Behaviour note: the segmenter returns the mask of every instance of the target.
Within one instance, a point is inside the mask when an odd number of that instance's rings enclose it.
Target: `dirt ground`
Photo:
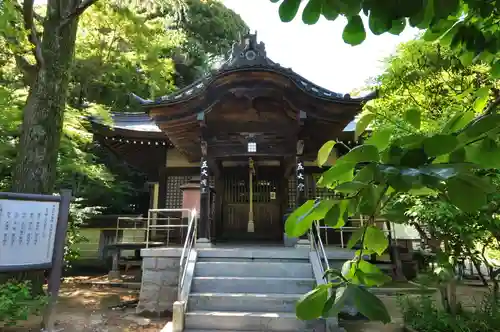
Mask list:
[[[109,286],[92,286],[79,283],[77,279],[70,282],[65,282],[61,289],[60,298],[56,308],[56,327],[63,332],[126,332],[130,331],[149,332],[158,332],[166,325],[169,320],[168,318],[146,318],[135,315],[135,308],[129,307],[112,308],[120,304],[136,300],[138,295],[138,290],[108,287]],[[40,331],[40,323],[41,319],[38,317],[32,317],[21,326],[13,328],[0,328],[0,332],[17,332]]]
[[[56,308],[56,326],[63,332],[126,332],[130,331],[147,332],[159,332],[168,322],[169,318],[146,318],[135,315],[135,308],[131,306],[117,307],[115,306],[136,300],[138,295],[138,290],[103,286],[93,286],[82,283],[90,279],[99,280],[104,278],[75,277],[67,279],[61,290],[59,303]],[[397,296],[380,295],[380,297],[387,307],[393,319],[393,323],[388,325],[366,322],[349,322],[344,325],[348,332],[391,332],[401,331],[402,316],[398,306]],[[468,286],[461,285],[457,290],[460,301],[466,306],[475,306],[481,301],[482,295],[487,291],[484,287]],[[0,332],[18,332],[39,331],[40,318],[33,317],[19,327],[11,328],[0,328]]]

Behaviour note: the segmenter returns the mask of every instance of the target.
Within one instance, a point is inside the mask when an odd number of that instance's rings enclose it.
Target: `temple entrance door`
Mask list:
[[[283,231],[283,227],[281,205],[281,195],[280,182],[283,174],[279,172],[279,167],[256,167],[256,173],[253,177],[253,198],[254,232],[248,232],[248,225],[250,202],[250,186],[249,171],[248,167],[228,167],[223,169],[224,187],[222,206],[222,221],[217,236],[217,240],[228,241],[265,241],[278,242],[282,241]]]

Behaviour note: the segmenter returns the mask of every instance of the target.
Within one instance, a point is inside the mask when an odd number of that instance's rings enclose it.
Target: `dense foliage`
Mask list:
[[[444,204],[452,212],[444,219],[456,221],[454,225],[468,222],[471,217],[483,225],[494,225],[486,231],[493,235],[498,223],[495,217],[496,211],[487,208],[495,205],[496,173],[487,170],[498,167],[500,151],[497,144],[500,120],[496,112],[500,99],[496,80],[500,75],[499,42],[500,2],[493,0],[423,0],[407,2],[396,0],[379,1],[367,0],[272,0],[280,3],[279,14],[283,22],[291,21],[302,9],[302,21],[307,24],[315,24],[322,16],[328,20],[336,20],[340,15],[348,18],[343,33],[343,40],[352,45],[361,44],[366,37],[365,24],[376,35],[387,32],[400,35],[407,24],[426,30],[422,37],[426,41],[437,41],[439,46],[417,42],[406,45],[399,53],[399,57],[393,58],[385,76],[380,76],[382,99],[366,107],[357,124],[356,135],[362,135],[372,122],[375,129],[365,142],[340,158],[334,166],[324,172],[318,184],[335,191],[338,199],[309,201],[295,211],[287,220],[286,230],[289,235],[299,235],[308,231],[314,219],[324,219],[326,223],[335,228],[341,227],[349,216],[363,214],[369,216],[369,223],[351,237],[348,246],[361,242],[361,250],[357,251],[353,259],[345,263],[341,271],[328,271],[327,282],[304,296],[297,306],[297,315],[304,319],[337,314],[346,300],[352,297],[358,310],[370,319],[388,322],[390,318],[381,301],[360,286],[379,286],[389,279],[380,270],[363,259],[363,253],[382,253],[389,246],[385,235],[374,227],[375,219],[382,217],[395,222],[408,222],[410,216],[415,222],[415,211],[411,211],[422,194],[440,207]],[[459,242],[452,243],[446,236],[436,246],[439,267],[435,271],[446,286],[440,289],[447,304],[446,309],[453,314],[458,314],[454,293],[456,257],[450,248]],[[318,162],[322,165],[337,142],[329,141],[318,152]],[[465,239],[468,250],[475,243],[476,239]],[[454,232],[468,231],[453,226]],[[435,221],[434,213],[426,222]],[[410,204],[401,200],[410,196]],[[368,16],[367,22],[360,16]],[[427,230],[433,226],[426,223]]]
[[[456,332],[471,331],[492,332],[500,330],[500,311],[497,310],[498,306],[492,296],[486,296],[483,300],[470,310],[461,310],[460,315],[453,315],[440,308],[430,296],[420,296],[415,298],[406,297],[401,299],[400,303],[405,323],[416,331],[423,332]]]
[[[463,62],[469,62],[475,59],[493,63],[491,74],[498,78],[500,74],[500,61],[497,56],[500,51],[500,1],[496,0],[416,0],[412,1],[392,0],[297,0],[271,0],[275,2],[280,2],[279,14],[283,22],[292,21],[302,8],[302,21],[307,24],[315,24],[321,17],[333,21],[342,15],[348,19],[342,35],[345,42],[355,46],[365,41],[367,28],[376,36],[387,32],[398,35],[402,32],[407,25],[427,30],[423,38],[429,41],[439,39],[441,43],[448,45],[458,52]],[[369,18],[363,22],[362,16]]]
[[[45,296],[40,296],[33,298],[30,293],[30,288],[31,286],[29,282],[17,283],[19,282],[8,282],[6,283],[0,284],[0,328],[15,325],[17,321],[23,320],[27,320],[30,315],[35,314],[39,314],[48,300]]]
[[[108,121],[110,111],[137,111],[136,105],[129,104],[130,91],[148,98],[154,98],[171,92],[210,70],[219,58],[226,56],[232,43],[249,30],[241,18],[216,0],[197,1],[157,0],[152,7],[135,1],[129,5],[122,1],[81,1],[63,2],[65,8],[59,8],[59,1],[48,1],[46,7],[33,8],[33,0],[20,1],[8,0],[0,3],[0,107],[0,190],[27,191],[33,193],[53,193],[62,188],[70,188],[78,199],[72,210],[70,231],[68,235],[67,258],[77,256],[70,248],[72,244],[81,240],[76,226],[90,213],[129,213],[144,210],[137,205],[144,200],[144,176],[126,165],[93,141],[92,134],[88,132],[86,116],[97,115]],[[43,277],[39,274],[32,279],[33,289],[40,293]],[[0,280],[10,277],[0,275]],[[60,38],[56,44],[52,38]]]

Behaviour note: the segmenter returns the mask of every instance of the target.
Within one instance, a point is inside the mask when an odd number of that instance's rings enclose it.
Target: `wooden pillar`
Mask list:
[[[196,245],[199,247],[203,247],[210,246],[210,214],[210,196],[209,173],[209,168],[208,164],[206,142],[202,141],[202,156],[200,162],[200,206],[197,238]]]
[[[166,147],[163,153],[164,153],[164,164],[160,167],[159,171],[158,182],[159,186],[158,191],[158,203],[157,208],[160,209],[166,208],[167,202],[167,149]]]
[[[304,145],[304,141],[298,141],[297,144],[296,169],[296,181],[297,185],[296,200],[296,204],[297,208],[306,202],[306,194],[305,189],[306,191],[305,174],[305,169],[303,161],[301,157],[303,152]],[[309,241],[308,232],[300,237],[297,246],[308,246],[310,245]]]

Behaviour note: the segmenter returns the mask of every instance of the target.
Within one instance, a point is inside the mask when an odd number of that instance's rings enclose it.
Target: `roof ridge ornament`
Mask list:
[[[243,36],[240,42],[233,44],[232,48],[231,55],[228,61],[223,64],[221,69],[227,69],[236,68],[244,66],[273,65],[274,65],[274,62],[267,58],[267,56],[265,48],[265,44],[262,42],[257,43],[257,31],[253,34],[249,33]]]

